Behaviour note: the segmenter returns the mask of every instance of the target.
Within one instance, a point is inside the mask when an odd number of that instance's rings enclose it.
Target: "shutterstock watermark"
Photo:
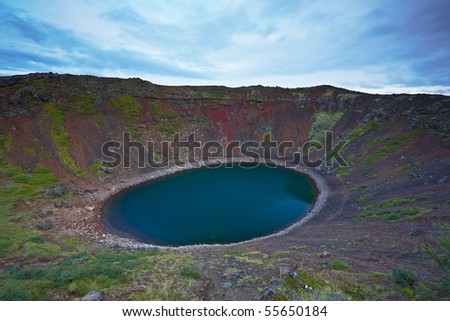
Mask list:
[[[193,132],[183,139],[180,133],[175,134],[172,141],[161,141],[158,145],[153,141],[142,142],[132,139],[131,134],[127,132],[123,133],[122,141],[108,141],[103,144],[102,151],[104,158],[101,166],[130,168],[134,166],[138,168],[165,168],[173,166],[184,167],[188,166],[193,167],[216,167],[224,165],[231,167],[241,163],[243,158],[248,168],[250,163],[254,167],[262,163],[266,165],[276,167],[275,163],[283,162],[285,167],[292,167],[303,166],[313,168],[322,166],[333,167],[335,162],[340,166],[349,166],[340,153],[348,140],[340,140],[334,145],[332,131],[325,131],[325,138],[323,143],[316,141],[308,141],[300,146],[295,146],[293,141],[273,141],[270,133],[265,134],[262,141],[249,140],[245,141],[232,141],[224,143],[217,141],[207,141],[203,143],[197,140]],[[232,159],[239,159],[240,161],[235,163]]]

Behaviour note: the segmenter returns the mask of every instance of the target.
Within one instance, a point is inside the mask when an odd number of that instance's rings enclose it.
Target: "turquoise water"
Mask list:
[[[188,245],[197,244],[232,243],[270,234],[286,227],[296,221],[308,212],[315,198],[314,188],[309,178],[294,171],[283,168],[270,168],[263,165],[253,168],[236,167],[230,168],[221,167],[214,169],[205,168],[188,171],[133,187],[115,196],[103,208],[103,217],[106,227],[114,233],[133,238],[144,242],[161,245]]]

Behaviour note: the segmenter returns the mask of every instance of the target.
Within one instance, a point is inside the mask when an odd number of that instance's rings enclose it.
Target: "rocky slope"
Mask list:
[[[326,86],[291,89],[258,86],[238,88],[217,87],[161,86],[137,79],[122,79],[50,74],[0,77],[0,140],[1,150],[0,231],[1,283],[0,299],[75,299],[92,290],[104,290],[106,299],[306,299],[448,299],[450,145],[450,97],[437,95],[372,95]],[[121,140],[123,131],[129,131],[135,139],[159,142],[178,132],[184,137],[193,132],[200,141],[216,140],[221,142],[254,140],[261,141],[267,132],[276,141],[293,141],[297,146],[311,139],[322,141],[325,130],[333,130],[335,139],[349,139],[342,153],[350,167],[322,167],[317,169],[329,184],[331,196],[324,210],[306,225],[283,236],[226,249],[212,249],[178,252],[134,251],[112,248],[102,240],[103,231],[91,227],[99,214],[97,201],[101,194],[151,169],[130,170],[101,168],[101,145],[108,140]],[[315,290],[305,289],[304,283]],[[113,266],[102,270],[103,265]]]

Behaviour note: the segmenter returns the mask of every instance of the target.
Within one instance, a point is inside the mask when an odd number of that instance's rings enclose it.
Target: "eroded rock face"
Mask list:
[[[46,163],[46,167],[60,179],[66,180],[70,177],[81,178],[98,184],[95,175],[102,180],[120,179],[122,173],[101,164],[102,156],[101,145],[110,140],[122,141],[123,132],[132,132],[132,139],[153,140],[158,150],[162,140],[170,140],[173,134],[180,132],[183,139],[193,132],[197,139],[203,142],[214,140],[222,142],[236,140],[242,142],[249,140],[261,141],[264,134],[270,133],[276,141],[292,141],[295,146],[300,146],[310,139],[322,140],[323,131],[330,130],[335,133],[334,139],[352,139],[348,147],[355,156],[367,154],[366,150],[358,145],[371,134],[385,136],[379,139],[378,144],[420,128],[430,134],[442,137],[442,145],[447,146],[450,129],[450,98],[437,95],[371,95],[328,86],[290,89],[257,86],[237,88],[214,86],[193,87],[189,86],[172,87],[160,86],[138,79],[101,78],[90,76],[61,75],[50,73],[43,73],[20,76],[0,77],[0,129],[4,137],[15,137],[12,148],[4,153],[6,158],[16,165],[32,168],[39,163]],[[67,186],[60,186],[51,191],[53,197],[59,197],[67,191]],[[26,153],[36,142],[40,144],[40,152]],[[423,178],[423,174],[416,171],[411,172],[411,178]],[[131,154],[132,164],[136,159],[135,152]]]

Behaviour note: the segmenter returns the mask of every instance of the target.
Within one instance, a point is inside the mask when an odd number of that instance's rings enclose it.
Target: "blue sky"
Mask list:
[[[269,86],[302,87],[324,84],[377,93],[417,92],[450,94],[450,4],[449,0],[308,1],[296,0],[258,1],[92,1],[0,0],[0,75],[22,74],[32,72],[51,72],[120,77],[139,77],[155,83],[169,85],[225,85],[234,87],[260,84]]]

